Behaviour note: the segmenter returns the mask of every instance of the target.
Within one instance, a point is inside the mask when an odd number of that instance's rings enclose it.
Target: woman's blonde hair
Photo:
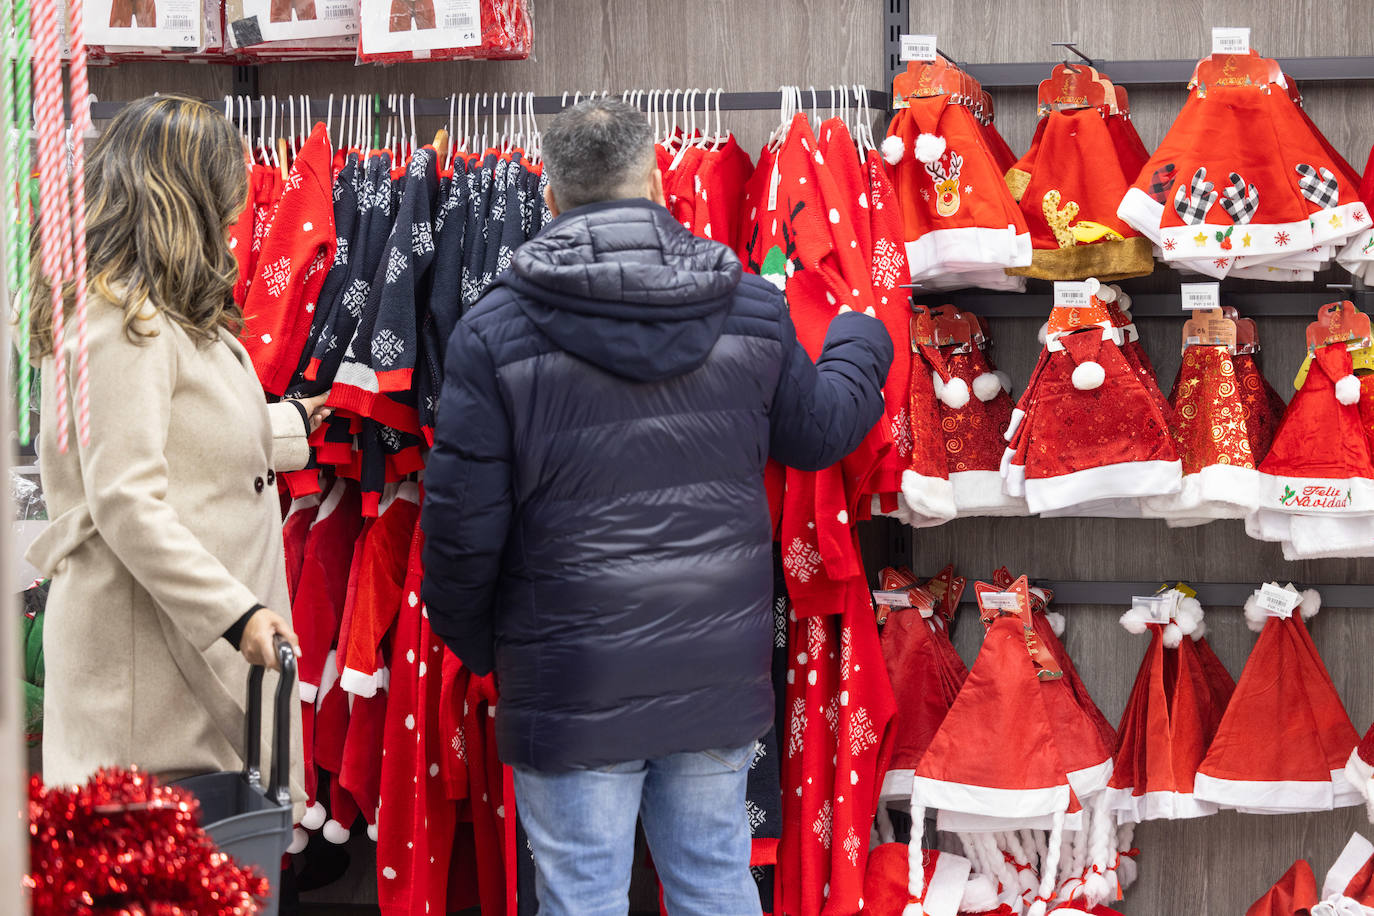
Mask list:
[[[222,326],[238,334],[243,318],[232,297],[238,268],[225,234],[247,204],[248,172],[244,143],[229,120],[208,104],[182,95],[145,96],[125,107],[105,130],[86,159],[86,226],[88,292],[123,309],[125,330],[133,341],[150,334],[134,323],[148,302],[199,341],[213,340]],[[53,354],[52,308],[49,290],[35,260],[32,317],[32,353],[37,360]],[[66,312],[71,313],[73,295],[70,283],[65,291]]]

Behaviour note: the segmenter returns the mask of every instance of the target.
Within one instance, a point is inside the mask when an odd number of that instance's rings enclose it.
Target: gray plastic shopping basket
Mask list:
[[[278,635],[275,646],[282,672],[276,694],[270,782],[264,792],[262,783],[261,752],[262,688],[265,668],[255,666],[250,670],[245,735],[245,768],[243,772],[220,772],[189,777],[174,784],[192,793],[200,802],[202,826],[222,851],[242,866],[253,866],[271,881],[270,896],[260,911],[263,916],[278,916],[281,862],[292,837],[292,808],[289,791],[290,707],[296,672],[296,658],[290,645]]]

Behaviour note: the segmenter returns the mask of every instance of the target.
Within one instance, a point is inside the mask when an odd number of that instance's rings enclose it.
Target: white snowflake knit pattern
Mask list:
[[[858,757],[878,742],[878,737],[866,709],[857,706],[850,721],[850,750],[852,756]]]
[[[890,420],[890,430],[898,455],[902,457],[909,457],[912,452],[914,443],[910,423],[909,411],[903,406]]]
[[[872,266],[872,277],[875,286],[884,289],[891,289],[897,287],[901,271],[905,263],[904,253],[899,247],[887,238],[880,238],[874,243]]]
[[[400,247],[391,248],[385,273],[385,281],[388,285],[396,282],[405,270],[407,265],[407,260],[405,252]]]
[[[806,722],[805,711],[805,700],[799,697],[794,699],[789,720],[788,731],[788,757],[794,757],[803,750],[803,739]]]
[[[822,804],[812,824],[812,829],[822,846],[826,849],[830,849],[832,840],[832,829],[833,811],[831,801],[827,798]]]
[[[816,548],[806,543],[799,537],[795,537],[783,558],[783,566],[787,573],[800,583],[809,582],[820,570],[822,559]]]
[[[451,741],[452,748],[458,760],[465,762],[467,761],[467,752],[465,738],[464,734],[461,728],[456,728]]]
[[[415,256],[419,257],[431,254],[435,250],[432,226],[428,220],[417,222],[412,225],[412,251]]]
[[[364,279],[355,279],[350,285],[343,297],[343,304],[349,315],[355,319],[359,317],[368,298],[370,290],[370,284]]]
[[[288,192],[299,190],[302,185],[303,180],[303,176],[298,170],[292,169],[288,174],[283,184],[283,195]]]
[[[843,846],[848,860],[851,867],[856,867],[861,842],[854,828],[849,827]]]
[[[386,426],[378,426],[378,435],[388,450],[393,454],[399,452],[401,446],[399,433],[395,430]]]
[[[343,266],[348,264],[350,239],[344,237],[336,237],[336,253],[334,263],[335,266]]]
[[[265,284],[269,294],[275,299],[287,288],[290,277],[290,258],[283,256],[275,261],[263,267],[261,278]]]
[[[389,329],[385,328],[374,335],[371,345],[371,353],[375,364],[387,368],[391,366],[404,350],[402,343],[395,333]]]
[[[765,822],[766,818],[765,812],[761,808],[751,801],[746,801],[746,812],[748,819],[751,833],[755,833],[761,825]]]

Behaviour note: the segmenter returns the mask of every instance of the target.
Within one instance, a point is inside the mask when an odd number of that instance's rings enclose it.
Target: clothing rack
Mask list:
[[[783,105],[783,91],[722,92],[699,90],[657,90],[656,100],[661,111],[665,105],[671,110],[675,102],[679,112],[736,111],[778,111]],[[468,93],[475,97],[466,109],[470,115],[489,116],[523,112],[530,98],[526,94],[520,102],[514,101],[521,93]],[[808,86],[800,90],[804,110],[839,108],[843,102],[854,106],[853,90],[847,86],[816,88]],[[575,102],[592,97],[592,93],[568,93],[559,95],[535,95],[532,100],[533,114],[556,114]],[[419,117],[446,117],[451,113],[450,97],[413,98],[413,113]],[[862,89],[859,102],[875,112],[886,113],[890,103],[889,92],[879,89]],[[412,112],[412,101],[409,96],[393,110],[384,95],[374,94],[373,115],[383,117],[404,113],[408,117]],[[115,117],[127,102],[97,102],[92,103],[92,118],[101,120]],[[329,115],[329,98],[309,98],[310,117],[322,119]],[[269,97],[268,106],[276,104],[278,117],[291,111],[291,96],[278,96],[274,103]],[[636,90],[628,100],[649,111],[649,90]],[[205,99],[209,104],[222,106],[225,99]],[[251,115],[258,118],[259,112],[255,101]],[[608,92],[606,97],[620,97],[620,93]],[[336,116],[342,103],[336,99]]]
[[[1248,292],[1224,291],[1225,305],[1234,306],[1246,317],[1286,317],[1311,319],[1322,305],[1343,299],[1358,300],[1368,294],[1363,291],[1345,289],[1313,290],[1310,283],[1306,289],[1283,292]],[[1002,293],[979,290],[959,290],[943,294],[948,300],[987,318],[1033,318],[1039,322],[1049,315],[1053,302],[1050,293]],[[1186,315],[1181,306],[1181,296],[1177,293],[1132,293],[1132,318],[1167,318],[1181,321]],[[1208,282],[1206,278],[1199,278],[1199,282]]]

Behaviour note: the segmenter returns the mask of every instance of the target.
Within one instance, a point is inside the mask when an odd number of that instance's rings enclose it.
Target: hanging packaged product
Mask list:
[[[253,48],[267,42],[295,42],[300,40],[348,36],[356,38],[359,28],[359,0],[224,0],[224,14],[230,48]]]
[[[1033,249],[1030,267],[1008,267],[1007,273],[1056,280],[1078,280],[1093,276],[1104,281],[1151,274],[1154,264],[1150,243],[1117,216],[1117,205],[1148,157],[1128,117],[1124,92],[1090,66],[1060,64],[1039,87],[1040,119],[1030,151],[1006,172],[1005,180],[1029,227]]]
[[[1374,446],[1371,442],[1371,409],[1374,379],[1366,370],[1357,376],[1356,355],[1363,363],[1373,341],[1369,319],[1348,302],[1325,305],[1307,331],[1308,358],[1295,383],[1301,386],[1285,413],[1268,454],[1260,466],[1259,508],[1247,518],[1247,532],[1256,539],[1282,542],[1286,559],[1308,559],[1332,556],[1367,556],[1374,552]]]
[[[108,55],[126,49],[135,51],[145,48],[163,49],[191,53],[202,50],[207,32],[206,13],[201,0],[95,0],[86,6],[84,24],[86,41],[89,45],[103,48]],[[218,19],[219,11],[216,3],[213,18]]]
[[[360,62],[396,62],[408,60],[484,59],[525,59],[531,54],[533,26],[530,0],[361,0],[358,58]]]
[[[1237,276],[1280,281],[1308,280],[1334,258],[1350,237],[1370,227],[1369,210],[1358,196],[1359,176],[1322,135],[1302,109],[1296,88],[1274,61],[1250,52],[1246,54],[1214,54],[1198,62],[1185,106],[1120,203],[1118,215],[1157,246],[1166,263],[1213,277]]]
[[[882,146],[884,157],[894,168],[894,181],[902,210],[908,261],[913,281],[929,291],[970,287],[1022,291],[1025,280],[1007,275],[1004,268],[1028,266],[1031,262],[1031,241],[1024,217],[1007,189],[1003,178],[1006,168],[997,151],[1006,147],[990,140],[994,129],[981,122],[983,90],[976,80],[940,56],[932,63],[913,62],[894,82],[894,90],[906,104],[897,111]]]
[[[1169,430],[1168,406],[1136,341],[1129,340],[1125,312],[1115,305],[1118,292],[1091,279],[1082,284],[1056,283],[1055,304],[1045,331],[1045,346],[1029,383],[1012,415],[1001,469],[1007,493],[1025,498],[1031,513],[1138,517],[1141,513],[1140,498],[1178,492],[1182,468]]]

